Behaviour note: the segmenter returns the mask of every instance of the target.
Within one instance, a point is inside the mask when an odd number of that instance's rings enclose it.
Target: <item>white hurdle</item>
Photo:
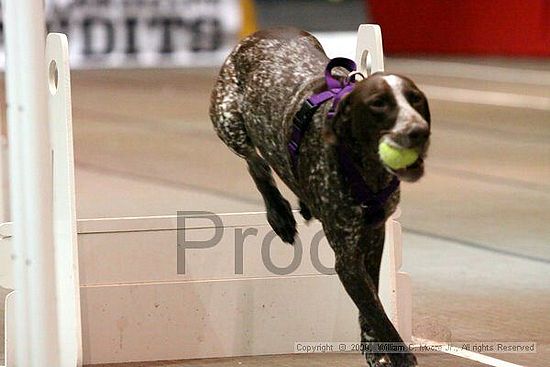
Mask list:
[[[74,199],[74,167],[72,145],[70,83],[66,36],[58,34],[49,35],[44,58],[42,0],[8,0],[4,15],[8,42],[8,86],[11,162],[11,198],[13,223],[0,225],[0,248],[11,246],[13,254],[13,282],[0,275],[7,287],[15,286],[16,291],[8,297],[6,309],[7,321],[7,366],[77,366],[83,364],[238,356],[294,352],[294,342],[320,341],[351,342],[358,340],[357,310],[334,275],[321,274],[311,265],[310,246],[321,227],[318,223],[298,225],[305,259],[292,274],[274,275],[263,264],[261,239],[269,234],[270,228],[264,213],[220,214],[224,233],[218,245],[206,251],[189,251],[186,274],[176,274],[176,249],[178,225],[176,216],[75,220]],[[387,313],[405,341],[411,341],[411,290],[409,277],[401,272],[401,229],[396,214],[386,223],[386,241],[381,274],[380,296]],[[363,24],[358,31],[357,63],[364,74],[384,69],[380,27]],[[254,228],[259,236],[247,240],[242,261],[244,272],[237,276],[233,267],[236,256],[234,228]],[[286,264],[293,262],[294,249],[274,239],[270,249],[274,264]],[[183,229],[191,239],[206,239],[217,225],[203,222]],[[333,254],[327,244],[320,244],[317,256],[326,267],[333,263]],[[27,63],[22,63],[23,53],[27,53]],[[43,117],[49,115],[49,130]],[[16,16],[30,13],[32,17]]]

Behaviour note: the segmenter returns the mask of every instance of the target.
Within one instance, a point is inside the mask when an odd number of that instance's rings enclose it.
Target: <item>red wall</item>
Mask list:
[[[550,56],[550,0],[366,0],[375,22],[381,25],[385,50],[390,53],[419,53],[500,55]]]

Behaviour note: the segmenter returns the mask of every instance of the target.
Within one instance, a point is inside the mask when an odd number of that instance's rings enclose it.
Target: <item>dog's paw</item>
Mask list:
[[[267,218],[269,223],[276,234],[286,243],[293,244],[297,235],[296,224],[290,205],[287,200],[283,199],[271,205],[267,209]]]
[[[384,355],[379,354],[365,353],[366,363],[367,367],[394,367],[394,366],[391,362],[389,356],[386,354],[382,354]]]
[[[409,353],[405,354],[393,354],[390,356],[389,354],[365,353],[366,363],[368,367],[413,367],[417,366],[417,362],[416,358],[413,354]]]

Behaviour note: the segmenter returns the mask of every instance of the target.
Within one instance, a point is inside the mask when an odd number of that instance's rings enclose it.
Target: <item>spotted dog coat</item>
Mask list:
[[[358,307],[362,341],[384,341],[401,342],[399,335],[384,312],[377,294],[380,264],[384,240],[384,222],[367,226],[363,209],[356,203],[343,176],[336,153],[336,144],[345,144],[370,191],[377,192],[386,187],[395,175],[403,180],[416,181],[423,173],[423,159],[427,146],[430,118],[426,98],[410,80],[399,76],[377,73],[356,84],[352,92],[340,102],[336,115],[330,121],[326,116],[331,103],[323,104],[315,114],[301,143],[298,165],[294,173],[287,146],[291,135],[293,117],[309,96],[326,88],[323,72],[329,60],[318,41],[308,33],[290,28],[277,28],[258,32],[242,40],[225,61],[212,94],[210,115],[217,134],[231,150],[246,160],[249,171],[265,202],[268,221],[274,230],[285,242],[293,243],[296,233],[296,223],[289,204],[276,187],[271,172],[272,168],[300,200],[301,213],[306,220],[314,217],[320,220],[328,240],[335,253],[335,269],[346,290]],[[393,171],[380,162],[377,151],[381,139],[398,146],[417,149],[421,158],[410,168]],[[412,354],[367,354],[366,358],[369,366],[415,366],[417,361]],[[399,200],[398,189],[383,206],[386,218],[394,211]]]

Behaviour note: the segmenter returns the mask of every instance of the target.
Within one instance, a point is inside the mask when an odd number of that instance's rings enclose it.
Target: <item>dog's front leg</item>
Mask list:
[[[365,254],[363,258],[364,267],[372,282],[377,294],[379,290],[379,284],[380,270],[385,238],[385,231],[379,230],[375,231],[371,231],[371,235],[367,238],[369,244],[365,244]],[[360,312],[359,315],[359,321],[361,328],[361,342],[364,343],[375,341],[376,339],[374,332],[368,322],[366,317]]]
[[[369,341],[399,343],[401,348],[408,350],[386,314],[378,296],[378,282],[381,256],[384,240],[384,226],[376,229],[362,229],[353,233],[327,233],[327,237],[335,251],[336,259],[335,267],[338,275],[347,292],[359,309],[362,340]],[[416,366],[416,358],[409,351],[404,353],[380,354],[365,353],[366,359],[369,366],[381,366],[403,367]]]

